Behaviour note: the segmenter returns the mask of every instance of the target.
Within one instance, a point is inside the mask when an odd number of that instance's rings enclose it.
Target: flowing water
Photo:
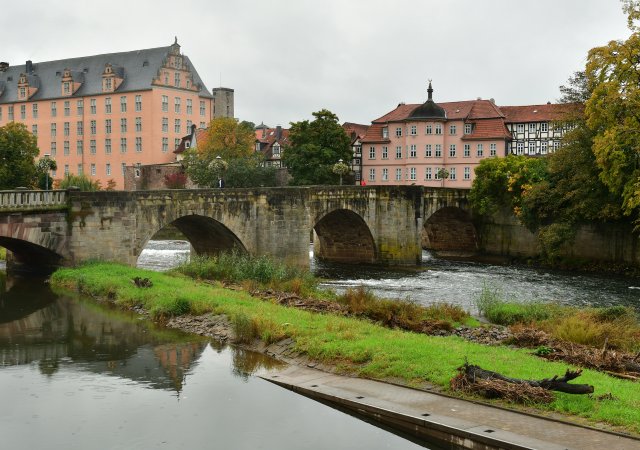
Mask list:
[[[283,389],[254,376],[255,371],[279,363],[265,356],[155,326],[133,314],[114,310],[68,293],[55,293],[42,281],[8,277],[0,270],[0,397],[3,407],[0,413],[0,449],[148,449],[152,448],[291,449],[400,449],[419,448],[417,444],[326,406]],[[639,305],[640,281],[607,276],[583,275],[515,266],[503,266],[438,260],[426,253],[421,267],[398,269],[324,264],[311,260],[313,271],[327,279],[322,285],[338,290],[362,285],[385,297],[408,298],[424,304],[445,300],[473,310],[473,301],[485,286],[503,291],[504,296],[522,301],[552,300],[575,305]],[[139,266],[163,271],[188,258],[190,246],[186,241],[151,241],[139,259]]]
[[[575,306],[603,306],[622,305],[640,308],[640,279],[617,277],[606,274],[584,274],[510,265],[498,265],[433,258],[427,251],[423,252],[422,266],[409,268],[384,268],[373,266],[330,264],[319,262],[314,259],[312,246],[309,254],[313,272],[327,280],[321,285],[340,292],[348,288],[364,286],[382,297],[408,299],[424,304],[447,302],[457,304],[475,313],[475,301],[485,287],[499,292],[506,299],[521,301],[552,301]],[[154,269],[166,269],[187,258],[189,246],[185,241],[152,241],[139,258],[139,266]]]

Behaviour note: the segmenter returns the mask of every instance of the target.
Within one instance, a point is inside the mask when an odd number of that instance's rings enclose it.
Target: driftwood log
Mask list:
[[[594,387],[587,384],[571,384],[568,382],[582,375],[582,370],[571,371],[567,370],[564,376],[560,377],[556,375],[551,378],[547,378],[540,380],[527,380],[507,377],[501,374],[483,369],[478,366],[466,363],[458,369],[461,376],[465,378],[468,382],[473,383],[479,380],[500,380],[508,383],[524,385],[572,394],[589,394],[594,392]]]

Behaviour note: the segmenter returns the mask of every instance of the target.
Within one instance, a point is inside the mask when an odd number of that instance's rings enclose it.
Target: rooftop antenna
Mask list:
[[[219,87],[222,87],[222,76],[220,71],[219,81],[220,83]]]

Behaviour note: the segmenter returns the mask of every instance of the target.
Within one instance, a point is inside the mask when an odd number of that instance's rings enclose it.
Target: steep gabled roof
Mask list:
[[[153,79],[158,75],[158,71],[163,65],[171,50],[171,46],[66,59],[44,62],[32,63],[33,71],[29,75],[30,86],[33,78],[37,79],[39,90],[28,100],[33,101],[47,99],[61,98],[61,77],[65,69],[83,74],[83,82],[80,88],[70,97],[86,96],[103,94],[102,89],[102,75],[106,65],[110,63],[119,76],[123,76],[124,80],[114,94],[120,93],[151,89]],[[0,103],[10,103],[18,101],[18,93],[17,84],[21,73],[27,74],[27,65],[10,66],[5,72],[0,72],[0,84],[4,83],[5,87],[4,92],[0,96]],[[192,73],[194,85],[200,86],[199,96],[213,98],[204,84],[188,57],[183,55],[185,63]]]

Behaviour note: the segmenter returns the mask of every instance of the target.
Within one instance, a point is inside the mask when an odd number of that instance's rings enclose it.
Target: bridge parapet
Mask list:
[[[11,191],[0,191],[0,212],[13,211],[21,211],[43,209],[56,209],[60,207],[66,206],[67,194],[66,190],[57,190],[47,191],[35,190],[31,191],[27,190],[15,190]]]

